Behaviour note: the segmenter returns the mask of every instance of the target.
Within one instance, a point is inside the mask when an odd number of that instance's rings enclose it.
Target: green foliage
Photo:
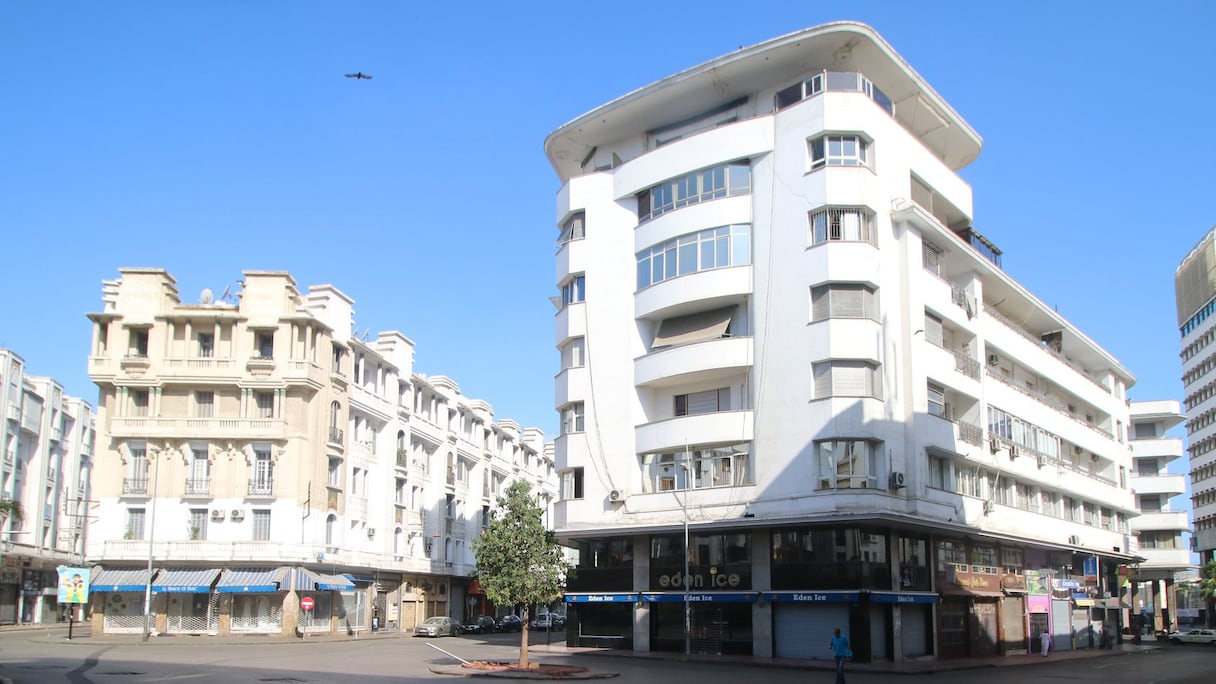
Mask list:
[[[0,502],[0,522],[10,516],[16,521],[19,522],[23,520],[23,510],[19,501],[7,499],[2,499]]]
[[[1216,580],[1216,559],[1208,562],[1201,568],[1201,577],[1198,583],[1199,593],[1201,597],[1205,600],[1206,608],[1206,622],[1209,627],[1216,625]]]
[[[525,606],[524,627],[521,634],[520,666],[527,666],[527,605],[546,604],[561,596],[566,578],[573,570],[565,560],[552,532],[545,529],[542,520],[543,511],[536,505],[528,482],[518,481],[509,486],[499,498],[489,526],[474,542],[473,549],[476,557],[479,582],[487,597],[500,606]]]

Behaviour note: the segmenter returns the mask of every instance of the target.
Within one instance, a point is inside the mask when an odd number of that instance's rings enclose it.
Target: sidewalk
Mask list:
[[[1036,654],[939,660],[930,657],[899,662],[881,661],[870,663],[849,662],[847,670],[860,673],[920,674],[995,667],[1011,667],[1043,664],[1062,661],[1131,655],[1158,650],[1163,646],[1160,642],[1153,642],[1137,645],[1127,642],[1108,649],[1089,649],[1055,652],[1046,657]],[[831,659],[770,658],[728,655],[688,655],[666,652],[641,652],[596,648],[570,647],[558,642],[547,644],[543,642],[530,644],[529,653],[535,656],[597,656],[609,658],[628,658],[707,663],[728,663],[737,666],[772,667],[791,669],[831,671],[836,667]],[[146,645],[195,643],[202,645],[249,646],[264,647],[271,643],[283,645],[413,638],[413,632],[383,631],[338,635],[310,635],[306,638],[284,638],[273,635],[210,636],[172,635],[150,637]],[[0,626],[0,635],[16,632],[45,643],[92,645],[103,644],[138,644],[143,641],[140,634],[102,635],[93,636],[87,623],[74,625],[72,641],[66,641],[67,623]]]

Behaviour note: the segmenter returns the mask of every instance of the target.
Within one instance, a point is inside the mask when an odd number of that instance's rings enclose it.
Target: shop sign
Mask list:
[[[1000,590],[1000,581],[998,576],[994,574],[965,571],[966,565],[952,565],[947,574],[947,580],[961,588],[970,591],[978,591],[995,592]]]
[[[1033,595],[1046,595],[1050,593],[1050,583],[1051,577],[1037,570],[1026,570],[1024,573],[1027,593]]]
[[[1026,592],[1028,587],[1025,575],[1009,573],[1001,577],[1000,584],[1001,588],[1008,591]]]
[[[634,594],[626,593],[604,593],[600,594],[567,594],[565,597],[565,602],[570,603],[627,603],[635,601],[638,597]]]

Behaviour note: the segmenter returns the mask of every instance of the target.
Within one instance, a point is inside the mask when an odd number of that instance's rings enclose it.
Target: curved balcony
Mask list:
[[[808,281],[812,283],[831,282],[867,283],[875,285],[881,282],[879,277],[880,263],[877,247],[869,242],[861,241],[830,241],[825,243],[814,245],[806,249],[802,261]]]
[[[704,374],[706,380],[717,374],[727,375],[751,366],[754,358],[752,337],[734,337],[717,339],[665,349],[637,358],[634,363],[635,385],[656,387],[686,383],[692,374]]]
[[[557,377],[555,381],[555,406],[563,406],[573,401],[590,397],[589,370],[584,367],[564,369]]]
[[[752,293],[752,266],[739,266],[698,272],[666,280],[646,288],[635,295],[635,314],[639,319],[676,313],[682,310],[715,308],[743,302]]]
[[[736,443],[754,440],[754,412],[749,410],[697,414],[678,417],[640,425],[635,429],[635,445],[637,453],[645,453],[678,450],[690,444]]]
[[[1155,439],[1132,439],[1130,443],[1134,458],[1152,458],[1163,459],[1167,463],[1182,457],[1184,452],[1182,440],[1178,438],[1157,438]]]
[[[1130,479],[1129,485],[1138,495],[1147,494],[1162,494],[1172,497],[1186,492],[1185,475],[1170,475],[1142,476],[1133,474]]]
[[[1133,532],[1145,530],[1173,530],[1186,531],[1190,529],[1187,513],[1183,511],[1168,511],[1164,512],[1143,513],[1130,519],[1130,526]]]
[[[842,358],[871,360],[877,362],[882,358],[882,327],[879,322],[868,318],[836,318],[817,322],[809,326],[807,348],[809,357],[815,359]]]
[[[556,258],[556,273],[555,278],[557,282],[564,281],[570,274],[586,272],[589,259],[589,248],[585,237],[566,241],[557,253]]]
[[[577,303],[565,307],[556,314],[556,334],[555,344],[559,346],[571,338],[585,336],[587,327],[585,305]]]

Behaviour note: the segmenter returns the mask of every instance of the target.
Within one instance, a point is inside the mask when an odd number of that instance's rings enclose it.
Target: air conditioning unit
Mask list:
[[[242,520],[245,516],[243,509],[232,509],[230,514],[231,520],[238,521]]]
[[[1046,465],[1047,459],[1045,455],[1040,454],[1038,457],[1037,462],[1039,468],[1043,468]]]
[[[217,509],[211,511],[211,517],[210,515],[212,521],[223,521],[225,518],[225,511]]]
[[[991,438],[989,442],[990,450],[993,454],[997,453],[1001,448],[1001,444],[999,439],[995,438]]]
[[[608,499],[613,503],[623,503],[625,496],[623,491],[618,489],[614,489],[609,492]]]
[[[1009,445],[1009,454],[1011,460],[1017,457],[1018,453],[1016,445]]]
[[[1000,362],[1000,358],[998,354],[992,353],[987,356],[987,362],[989,366],[997,366]]]
[[[1068,539],[1068,543],[1072,545],[1080,545],[1081,542],[1079,536],[1075,535],[1071,535]]]
[[[991,501],[983,501],[983,514],[986,515],[993,513],[994,509],[994,503]]]
[[[905,487],[905,474],[902,472],[892,472],[890,476],[890,489],[900,489]]]
[[[1082,447],[1078,445],[1074,445],[1073,450],[1073,451],[1075,455],[1079,455],[1083,453],[1083,451]]]

